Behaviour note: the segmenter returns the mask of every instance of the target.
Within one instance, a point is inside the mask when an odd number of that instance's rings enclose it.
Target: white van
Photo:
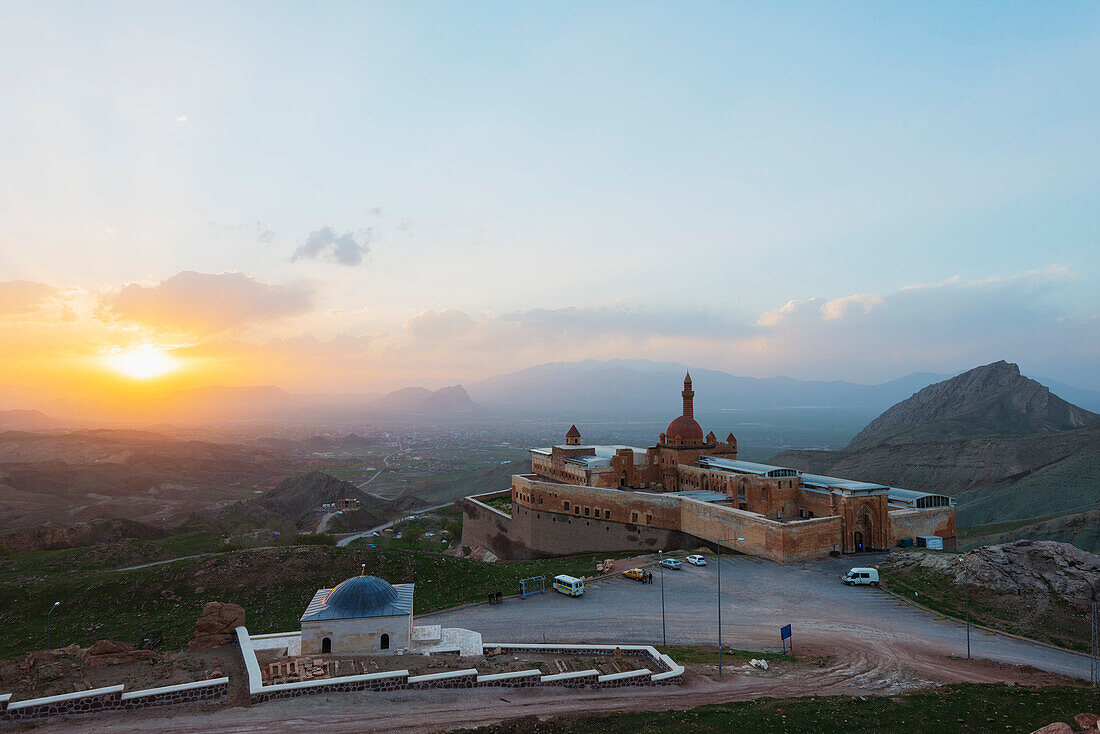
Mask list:
[[[581,596],[584,592],[584,580],[567,575],[559,575],[554,578],[553,587],[560,592],[570,596]]]
[[[852,568],[846,575],[842,577],[843,582],[848,585],[870,585],[876,587],[879,585],[879,578],[878,571],[873,568]]]

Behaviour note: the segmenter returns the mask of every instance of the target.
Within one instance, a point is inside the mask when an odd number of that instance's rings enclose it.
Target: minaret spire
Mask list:
[[[692,381],[689,373],[687,371],[684,382],[684,389],[682,393],[683,401],[683,415],[693,419],[693,401],[694,393],[692,389]]]

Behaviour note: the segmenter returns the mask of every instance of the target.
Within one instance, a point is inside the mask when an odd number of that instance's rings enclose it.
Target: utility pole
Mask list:
[[[721,614],[722,610],[721,599],[721,551],[723,542],[735,541],[744,542],[744,538],[727,538],[717,540],[717,584],[718,610],[718,669],[719,677],[723,678],[722,659],[722,621]]]
[[[971,659],[971,636],[970,623],[969,600],[969,583],[968,570],[966,565],[964,556],[960,556],[958,561],[962,564],[963,572],[963,578],[965,598],[966,622],[967,648],[967,659]]]
[[[1098,603],[1094,600],[1090,606],[1090,625],[1091,633],[1090,666],[1091,680],[1094,687],[1100,684],[1100,616],[1098,616]]]
[[[661,576],[661,598],[662,620],[662,645],[667,647],[666,623],[665,608],[665,592],[664,577],[663,554],[663,550],[659,550],[659,565]]]
[[[52,613],[60,604],[59,600],[58,602],[55,602],[47,613],[46,631],[47,635],[47,649],[52,649],[50,642],[50,617]]]

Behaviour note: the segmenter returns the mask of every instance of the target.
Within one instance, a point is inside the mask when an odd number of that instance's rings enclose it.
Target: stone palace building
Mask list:
[[[944,538],[944,547],[953,547],[956,535],[954,501],[947,496],[801,472],[795,469],[738,460],[737,439],[731,434],[722,442],[711,432],[706,434],[694,417],[692,382],[689,374],[684,381],[682,414],[673,420],[654,446],[645,449],[630,446],[585,444],[576,426],[570,427],[563,444],[531,450],[531,473],[512,476],[510,516],[484,503],[504,491],[465,498],[462,545],[484,547],[503,559],[521,559],[594,552],[672,550],[721,545],[739,552],[783,561],[890,548],[905,538],[934,535]]]

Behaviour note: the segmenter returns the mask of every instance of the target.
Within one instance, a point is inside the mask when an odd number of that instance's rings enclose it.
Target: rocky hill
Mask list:
[[[886,443],[911,443],[948,440],[990,435],[1031,435],[1100,426],[1100,416],[1066,402],[1039,383],[1021,375],[1017,365],[1000,361],[976,368],[950,379],[929,386],[890,408],[864,428],[850,443],[849,448],[863,448]]]
[[[1015,364],[997,361],[923,389],[884,412],[857,435],[848,447],[839,451],[786,451],[771,459],[773,463],[819,473],[957,496],[959,526],[1078,513],[1100,508],[1100,416],[1066,402],[1035,381],[1022,376]]]
[[[356,527],[369,526],[406,511],[422,507],[425,503],[416,496],[406,495],[397,500],[387,501],[359,490],[355,485],[319,471],[315,471],[286,479],[262,496],[211,510],[200,511],[189,518],[186,526],[222,532],[243,526],[262,527],[293,527],[299,530],[312,532],[324,513],[320,509],[322,505],[332,503],[339,499],[355,499],[360,501],[360,511],[347,512]]]
[[[68,526],[78,522],[112,518],[125,518],[162,526],[175,524],[197,509],[216,503],[252,495],[255,488],[272,486],[276,477],[285,476],[290,458],[284,452],[258,447],[177,439],[152,432],[121,430],[94,430],[57,434],[14,432],[0,433],[0,528],[49,524]]]

